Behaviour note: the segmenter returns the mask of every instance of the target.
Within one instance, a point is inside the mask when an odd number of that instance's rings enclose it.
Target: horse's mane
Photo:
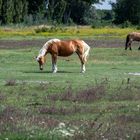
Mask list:
[[[39,53],[38,57],[37,58],[41,57],[39,56],[44,56],[49,46],[50,45],[55,42],[59,42],[61,40],[57,39],[52,39],[48,41],[47,41],[40,50]]]
[[[55,42],[59,42],[61,40],[57,39],[52,39],[48,41],[43,45],[42,49],[47,49],[49,45],[50,45]]]

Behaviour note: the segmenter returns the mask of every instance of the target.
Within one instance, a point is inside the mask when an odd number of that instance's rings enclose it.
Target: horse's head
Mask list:
[[[43,70],[43,66],[45,62],[45,57],[43,56],[39,56],[37,57],[36,58],[36,59],[39,64],[40,71],[41,70]]]

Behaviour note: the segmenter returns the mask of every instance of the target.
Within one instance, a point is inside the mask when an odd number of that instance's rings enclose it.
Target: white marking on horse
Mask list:
[[[52,64],[52,72],[55,73],[57,72],[57,65],[56,64]]]
[[[90,48],[88,44],[87,44],[83,41],[82,41],[84,48],[83,52],[84,51],[83,57],[85,61],[87,61],[87,57],[89,54]]]

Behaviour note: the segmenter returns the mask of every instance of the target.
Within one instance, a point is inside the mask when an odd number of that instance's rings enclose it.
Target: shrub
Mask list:
[[[12,79],[8,80],[7,79],[5,86],[13,86],[17,85],[16,80]]]

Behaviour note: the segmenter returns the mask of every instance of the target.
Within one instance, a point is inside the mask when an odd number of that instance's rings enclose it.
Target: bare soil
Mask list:
[[[10,49],[17,48],[15,49],[20,48],[18,49],[22,48],[37,47],[42,47],[45,42],[49,40],[48,39],[44,40],[46,39],[40,39],[36,40],[0,40],[0,49]],[[91,47],[100,47],[111,48],[109,47],[115,48],[120,47],[124,48],[125,44],[125,40],[121,39],[112,39],[108,40],[104,39],[98,40],[100,39],[95,40],[97,39],[90,40],[92,39],[82,39]],[[131,45],[138,46],[139,46],[139,43],[137,42],[133,42],[133,44]]]
[[[39,47],[43,45],[46,41],[49,41],[47,40],[44,39],[40,40],[0,40],[0,48],[19,48],[34,47]],[[124,41],[122,40],[116,40],[118,39],[114,40],[94,40],[84,39],[84,41],[90,45],[92,47],[119,47],[124,46]]]

